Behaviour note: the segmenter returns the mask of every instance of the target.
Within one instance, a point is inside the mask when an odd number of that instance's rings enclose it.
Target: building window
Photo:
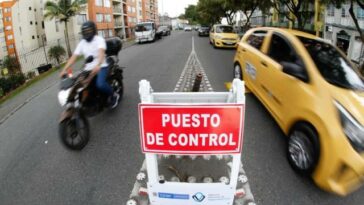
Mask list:
[[[44,26],[44,21],[42,21],[42,29],[46,28]]]
[[[109,37],[108,34],[108,30],[103,30],[103,35],[102,33],[103,37],[108,38]]]
[[[8,47],[10,48],[8,49],[13,49],[14,48],[14,44],[10,44]]]
[[[13,39],[13,35],[8,35],[7,38],[9,40]]]
[[[78,25],[82,25],[83,23],[87,21],[87,17],[86,14],[80,14],[78,15],[77,16],[77,23]]]
[[[12,27],[10,26],[6,26],[5,30],[8,31],[12,29]]]
[[[127,6],[127,10],[130,14],[131,12],[131,7],[129,6]]]
[[[105,14],[105,22],[109,22],[107,23],[111,22],[111,15],[109,14]]]
[[[98,23],[103,22],[103,14],[96,14],[96,22],[100,22]]]
[[[135,7],[132,7],[132,13],[135,13],[136,11]]]
[[[110,28],[109,33],[109,37],[112,37],[113,36],[113,32]]]
[[[104,0],[104,7],[110,7],[111,5],[110,4],[110,0]]]
[[[57,20],[56,19],[55,24],[56,32],[59,32],[59,21]]]
[[[4,52],[7,51],[7,47],[5,46],[3,46],[3,50]]]
[[[35,39],[35,37],[36,36],[32,35],[32,39]]]
[[[95,0],[95,5],[98,6],[102,6],[102,4],[103,0]]]
[[[33,23],[34,22],[30,21],[30,25],[33,25]]]
[[[37,25],[37,21],[36,20],[35,25]]]
[[[346,17],[346,11],[344,7],[341,9],[341,17]]]
[[[4,31],[4,29],[2,28],[0,28],[0,33],[3,33]]]
[[[20,26],[19,29],[20,35],[22,35],[22,30]]]
[[[330,4],[328,7],[327,12],[328,12],[328,16],[334,16],[335,12],[335,8],[334,5]]]
[[[5,17],[5,21],[8,22],[12,21],[11,20],[11,17]]]
[[[29,10],[31,10],[31,7],[29,7]]]
[[[11,8],[5,8],[4,11],[6,13],[11,12]]]
[[[103,31],[102,30],[98,30],[98,34],[99,36],[103,36]]]
[[[357,18],[360,19],[364,19],[364,10],[362,9],[360,9],[362,8],[358,6],[357,9]]]

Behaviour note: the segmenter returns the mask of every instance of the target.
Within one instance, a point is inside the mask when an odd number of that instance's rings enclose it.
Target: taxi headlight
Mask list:
[[[220,40],[224,37],[217,35],[215,37],[216,39],[220,39]]]
[[[335,102],[335,106],[337,107],[339,114],[341,123],[345,134],[349,140],[351,144],[356,151],[360,152],[364,151],[364,127],[356,120],[354,118],[342,105],[337,102]]]

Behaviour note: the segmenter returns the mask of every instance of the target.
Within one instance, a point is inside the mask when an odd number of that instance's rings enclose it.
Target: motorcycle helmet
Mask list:
[[[91,21],[87,21],[82,24],[81,31],[83,39],[84,39],[88,42],[91,42],[94,36],[95,36],[97,31],[95,23]]]

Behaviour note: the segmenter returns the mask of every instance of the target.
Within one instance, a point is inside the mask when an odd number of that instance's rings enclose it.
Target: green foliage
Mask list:
[[[4,68],[7,68],[9,72],[9,74],[14,74],[20,72],[20,66],[18,61],[16,57],[6,56],[4,59],[3,64]]]
[[[5,78],[6,77],[0,78],[0,88],[3,92],[5,94],[9,92],[14,89],[15,89],[25,83],[26,79],[24,75],[22,73],[18,73],[16,74],[9,76],[11,77]]]
[[[198,20],[198,15],[197,10],[195,5],[189,5],[186,9],[185,7],[185,12],[184,16],[189,22],[189,24],[197,24]]]
[[[314,9],[310,9],[310,5],[314,5],[315,1],[316,0],[273,0],[273,5],[278,12],[280,14],[286,17],[295,26],[300,30],[304,30],[304,27],[307,21],[314,16]],[[297,25],[296,23],[297,20]]]
[[[88,2],[85,0],[58,0],[58,3],[48,0],[45,4],[45,9],[44,18],[46,19],[50,19],[50,20],[55,18],[60,20],[60,21],[65,23],[65,36],[67,48],[68,55],[71,56],[71,52],[68,35],[68,28],[67,24],[70,18],[76,15],[82,10],[81,6]]]
[[[268,12],[272,4],[270,0],[199,0],[196,8],[197,12],[198,21],[202,24],[212,24],[219,23],[224,16],[227,20],[228,24],[233,24],[236,22],[233,22],[235,13],[238,11],[243,11],[247,15],[249,20],[254,10],[258,8],[264,12],[264,13]]]
[[[36,76],[36,75],[35,71],[30,71],[26,73],[26,79],[29,79],[27,80],[32,79]]]
[[[63,57],[66,55],[66,51],[65,50],[62,46],[57,45],[52,47],[48,50],[48,57],[49,55],[50,59],[52,59],[56,60],[57,64],[59,65],[62,58]]]

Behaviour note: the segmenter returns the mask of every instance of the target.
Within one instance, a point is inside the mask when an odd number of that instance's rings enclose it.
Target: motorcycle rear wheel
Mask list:
[[[80,116],[73,118],[68,118],[62,121],[59,125],[59,135],[62,143],[65,147],[70,149],[73,150],[82,150],[87,144],[90,138],[89,124],[87,119],[86,118],[86,117],[80,115]]]

